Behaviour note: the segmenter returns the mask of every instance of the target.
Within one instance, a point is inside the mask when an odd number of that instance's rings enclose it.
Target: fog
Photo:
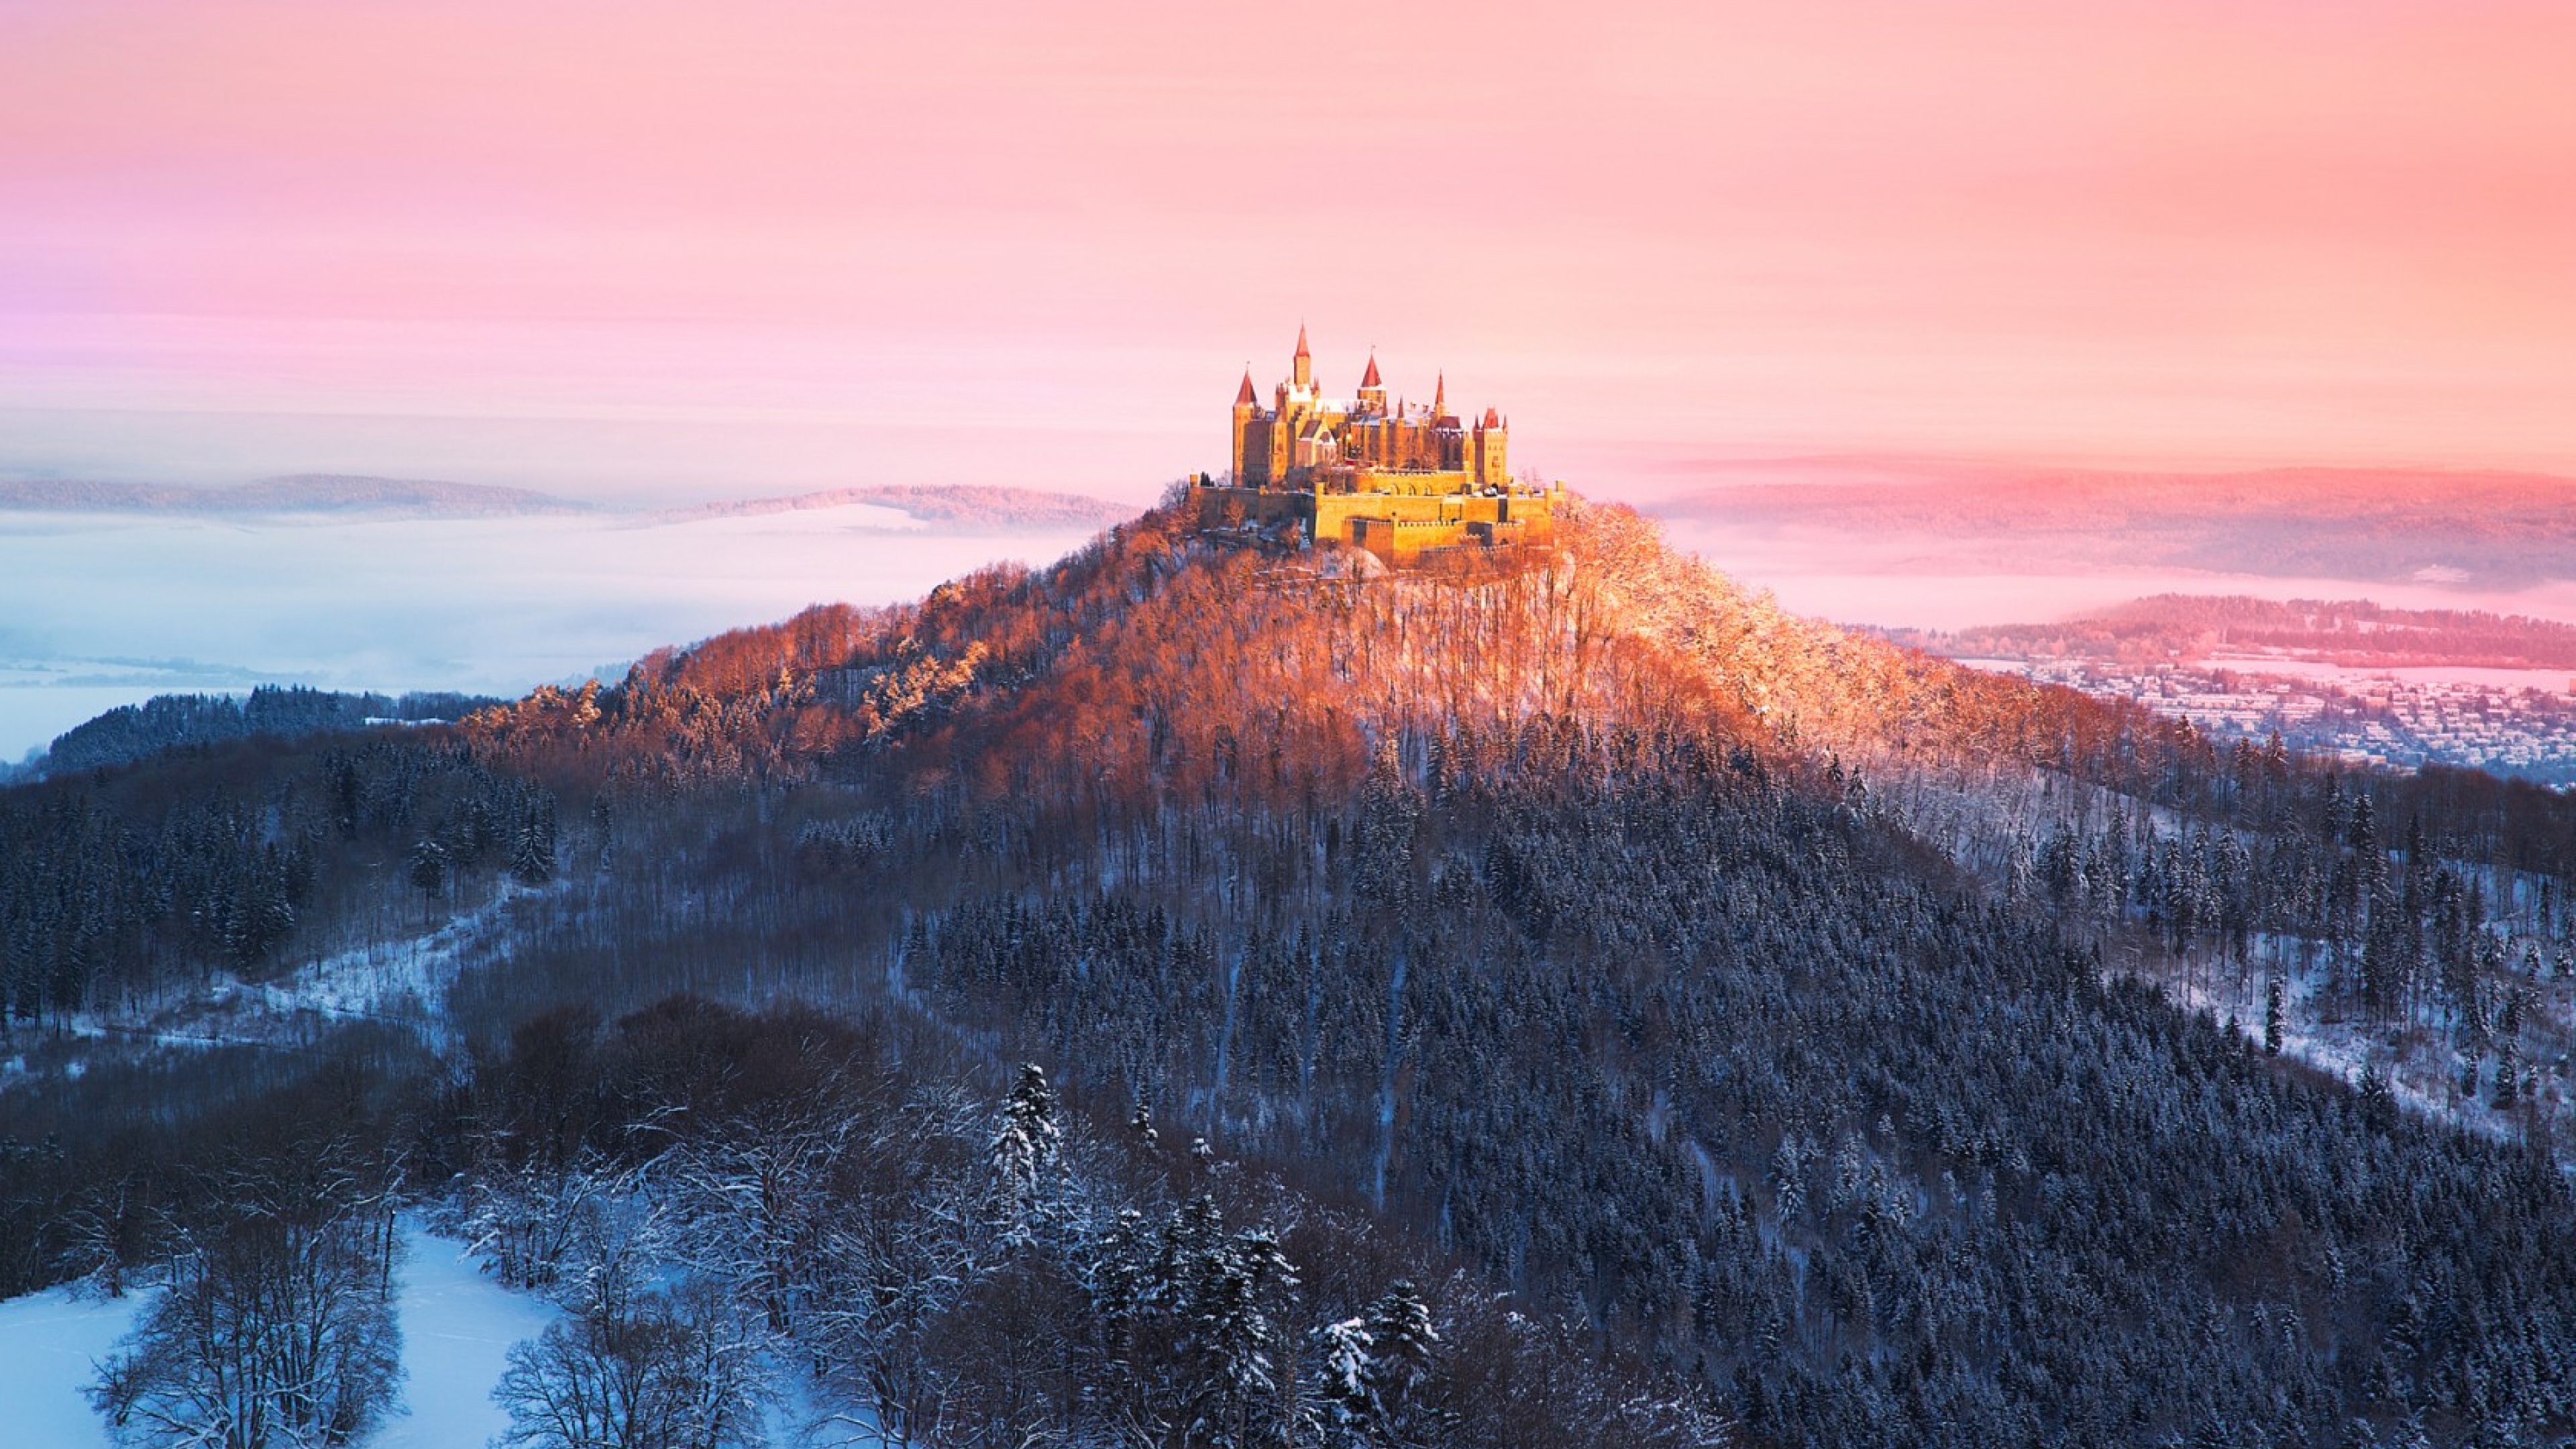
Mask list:
[[[1963,550],[1954,539],[1930,536],[1840,534],[1821,530],[1734,526],[1691,518],[1667,524],[1667,538],[1741,581],[1769,588],[1784,608],[1849,624],[1953,630],[1977,625],[2054,621],[2155,594],[2245,595],[2269,599],[2369,599],[2392,608],[2482,610],[2576,623],[2576,580],[2557,579],[2517,588],[2485,588],[2447,582],[2402,582],[2314,573],[2264,574],[2155,566],[2105,567],[2038,544],[2026,550],[2027,563],[2017,570],[1997,561],[1990,550]]]
[[[1085,541],[1083,532],[968,534],[932,529],[895,510],[857,505],[801,512],[646,523],[636,516],[580,515],[461,519],[0,514],[0,760],[15,760],[98,712],[165,692],[244,690],[262,681],[369,690],[455,689],[505,694],[616,669],[647,650],[786,616],[814,602],[882,603],[917,597],[940,582],[995,559],[1042,565]],[[2019,571],[1955,539],[1739,525],[1686,517],[1669,525],[1668,537],[1798,612],[1847,623],[1940,629],[2059,619],[2154,593],[2240,593],[2269,598],[2364,598],[2410,608],[2479,608],[2576,622],[2576,581],[2558,580],[2519,589],[2102,565],[2035,551]]]
[[[815,601],[896,602],[992,560],[1045,563],[1084,541],[1079,531],[981,535],[930,530],[891,509],[858,507],[646,524],[627,517],[557,516],[466,520],[270,518],[243,520],[124,515],[0,515],[0,759],[16,759],[97,712],[164,692],[243,689],[264,681],[386,691],[453,689],[510,693],[619,666],[651,648],[786,616]]]

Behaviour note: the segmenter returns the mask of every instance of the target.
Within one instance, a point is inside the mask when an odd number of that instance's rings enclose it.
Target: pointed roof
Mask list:
[[[1445,369],[1438,374],[1435,392],[1435,398],[1432,405],[1435,415],[1446,415],[1445,398]]]
[[[1237,405],[1254,405],[1258,400],[1248,363],[1235,401]]]
[[[1297,342],[1293,356],[1299,358],[1306,358],[1310,356],[1305,325],[1301,322]]]
[[[1372,349],[1366,369],[1359,385],[1364,389],[1381,388],[1382,384],[1379,372]]]
[[[1498,429],[1502,427],[1502,423],[1496,408],[1489,406],[1485,413],[1481,426],[1487,429]]]

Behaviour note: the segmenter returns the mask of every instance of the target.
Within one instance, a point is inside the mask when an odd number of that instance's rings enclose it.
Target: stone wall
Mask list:
[[[1553,543],[1553,494],[1452,493],[1443,495],[1385,492],[1315,493],[1214,486],[1192,489],[1200,527],[1219,527],[1235,520],[1273,528],[1293,522],[1312,540],[1348,543],[1365,548],[1392,563],[1408,562],[1423,550],[1471,543],[1499,546]]]

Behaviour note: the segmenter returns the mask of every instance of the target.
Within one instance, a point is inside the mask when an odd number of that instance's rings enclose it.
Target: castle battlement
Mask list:
[[[1289,378],[1276,386],[1271,407],[1263,407],[1247,367],[1232,408],[1231,474],[1197,489],[1202,527],[1247,522],[1267,527],[1295,521],[1309,540],[1342,542],[1367,549],[1391,563],[1407,563],[1435,550],[1553,542],[1553,493],[1516,487],[1508,471],[1508,423],[1492,406],[1471,426],[1449,411],[1443,373],[1430,405],[1390,404],[1373,354],[1353,399],[1326,399],[1316,384],[1306,334],[1301,326]]]

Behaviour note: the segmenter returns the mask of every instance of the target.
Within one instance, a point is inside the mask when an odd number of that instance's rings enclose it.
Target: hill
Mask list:
[[[2069,654],[2099,658],[2199,660],[2221,652],[2251,653],[2369,668],[2436,666],[2576,669],[2576,625],[2488,611],[2402,609],[2363,600],[2266,600],[2249,597],[2164,594],[2052,623],[2002,624],[1936,634],[1894,631],[1896,636],[1957,656]]]
[[[1312,1443],[2272,1443],[2565,1432],[2576,1396],[2576,1262],[2549,1246],[2576,1203],[2551,1156],[2564,1104],[2576,801],[2467,774],[2355,775],[1790,617],[1664,544],[1635,513],[1570,501],[1557,551],[1377,577],[1323,554],[1221,550],[1157,511],[1042,571],[992,568],[890,609],[825,608],[646,658],[613,684],[546,691],[418,737],[238,746],[0,795],[10,1000],[21,1023],[134,1027],[239,1044],[193,1057],[49,1045],[0,1102],[0,1133],[61,1144],[9,1210],[2,1263],[127,1254],[102,1183],[182,1216],[226,1211],[141,1172],[157,1132],[199,1145],[312,1100],[363,1100],[384,1156],[517,1224],[622,1181],[665,1193],[680,1262],[887,1424],[934,1412],[999,1440]],[[134,1106],[151,1073],[192,1084],[193,1125]],[[210,961],[259,990],[204,991]]]
[[[410,692],[399,697],[263,685],[242,696],[191,694],[157,695],[143,703],[110,710],[58,736],[34,766],[36,773],[64,773],[129,763],[169,750],[257,736],[292,738],[332,731],[348,731],[383,722],[440,722],[498,702],[484,697],[445,692]]]

